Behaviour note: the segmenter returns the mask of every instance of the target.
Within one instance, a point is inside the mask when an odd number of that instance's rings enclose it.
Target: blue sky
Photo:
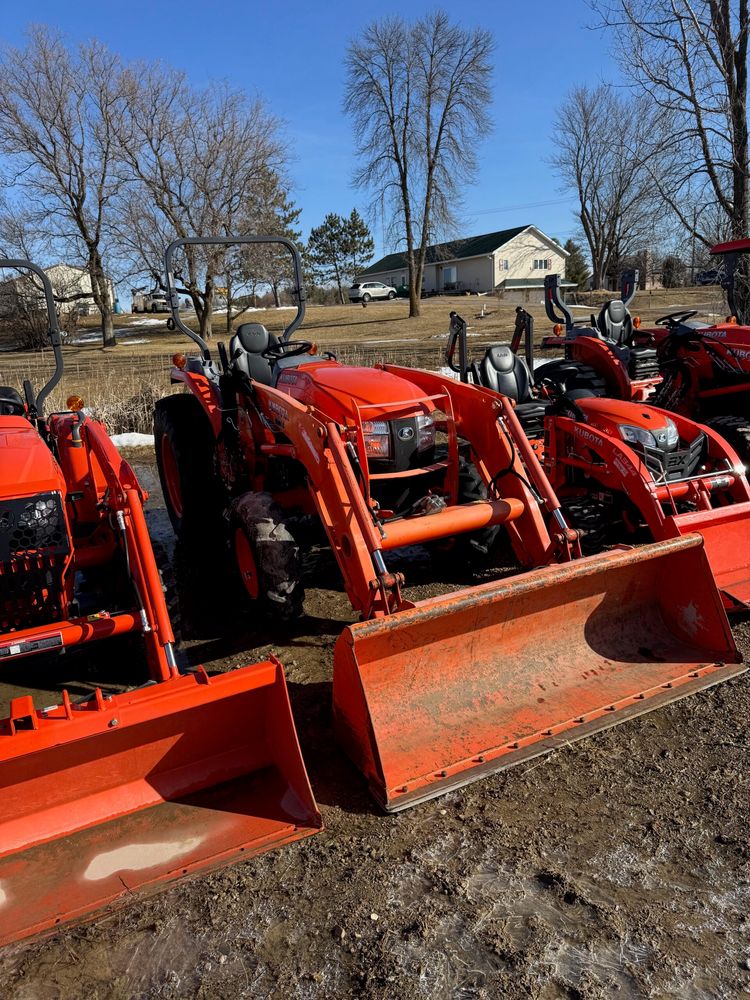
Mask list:
[[[302,207],[303,236],[330,211],[348,213],[355,205],[364,213],[368,198],[350,186],[355,163],[349,125],[341,111],[344,77],[343,59],[348,42],[373,19],[394,13],[413,18],[437,6],[433,3],[413,2],[379,5],[293,0],[273,3],[182,0],[179,4],[157,4],[134,0],[122,5],[80,0],[74,4],[37,0],[32,8],[10,3],[4,10],[0,33],[3,42],[22,45],[30,11],[35,22],[56,25],[72,42],[96,36],[127,58],[161,59],[186,70],[197,84],[216,76],[265,97],[275,113],[283,118],[297,157],[292,165],[295,201]],[[612,79],[614,68],[605,35],[590,28],[594,18],[585,0],[538,0],[534,3],[511,3],[506,0],[464,0],[458,7],[444,6],[466,26],[482,25],[492,31],[496,39],[493,116],[495,128],[480,147],[480,171],[476,183],[465,192],[462,234],[469,235],[530,223],[563,240],[574,232],[575,199],[559,193],[559,183],[545,161],[553,149],[552,121],[556,107],[572,84]],[[373,227],[378,252],[384,249],[379,228]]]

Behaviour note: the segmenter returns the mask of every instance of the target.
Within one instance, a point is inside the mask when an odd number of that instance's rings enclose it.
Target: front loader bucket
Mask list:
[[[728,505],[710,510],[699,510],[666,519],[674,525],[676,532],[683,535],[695,531],[702,533],[706,552],[716,583],[722,594],[727,611],[740,611],[750,609],[750,501]]]
[[[101,696],[74,706],[65,695],[63,706],[34,711],[28,696],[13,702],[12,719],[3,721],[0,734],[0,943],[6,943],[91,914],[106,904],[132,899],[134,893],[151,891],[183,875],[228,864],[319,831],[321,819],[309,785],[296,738],[281,664],[273,659],[209,678],[202,670],[107,699]]]
[[[334,716],[338,739],[366,777],[378,802],[390,813],[579,738],[741,673],[743,668],[698,534],[633,549],[621,549],[428,600],[409,610],[348,627],[338,639],[334,656]]]

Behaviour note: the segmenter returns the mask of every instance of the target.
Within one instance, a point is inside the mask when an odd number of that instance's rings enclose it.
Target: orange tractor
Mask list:
[[[544,300],[547,316],[554,325],[554,335],[545,337],[542,342],[543,349],[563,349],[565,358],[552,360],[538,367],[536,377],[557,381],[564,375],[566,384],[623,400],[645,401],[662,381],[657,353],[653,344],[641,342],[638,336],[639,319],[631,317],[628,307],[638,286],[639,271],[627,271],[621,279],[621,299],[605,302],[596,316],[592,315],[589,320],[575,320],[569,308],[562,299],[560,274],[546,275],[544,282]]]
[[[545,304],[548,317],[555,325],[555,335],[542,340],[543,348],[564,348],[564,358],[548,362],[535,370],[535,377],[559,381],[621,400],[646,401],[678,414],[701,421],[727,440],[746,466],[750,466],[750,326],[737,323],[734,285],[739,255],[750,253],[750,239],[716,245],[710,253],[725,258],[722,285],[727,294],[730,315],[724,323],[708,324],[695,321],[697,310],[681,310],[658,318],[655,327],[647,329],[627,310],[638,283],[638,271],[624,273],[620,299],[605,303],[596,317],[588,321],[574,321],[569,308],[562,302],[559,274],[545,277]]]
[[[395,811],[734,675],[742,670],[699,534],[583,558],[578,540],[506,397],[437,374],[387,365],[371,368],[342,365],[307,341],[292,339],[305,314],[300,259],[293,244],[281,237],[179,239],[166,250],[165,267],[175,324],[198,345],[198,356],[175,355],[171,379],[188,391],[159,401],[155,415],[156,454],[167,507],[178,537],[198,547],[209,532],[225,531],[249,599],[275,621],[303,613],[302,553],[316,531],[335,555],[348,597],[361,619],[339,635],[333,656],[333,706],[336,737],[366,777],[375,798],[387,811]],[[278,338],[259,323],[242,323],[214,362],[206,342],[184,324],[176,307],[175,260],[199,247],[260,243],[284,247],[292,255],[297,315]],[[501,539],[507,540],[519,573],[422,601],[411,600],[403,576],[389,567],[390,553],[414,544],[436,545],[466,560]]]
[[[750,240],[742,239],[712,247],[711,254],[725,257],[722,285],[727,294],[730,315],[725,322],[713,324],[694,322],[695,310],[673,313],[658,320],[656,329],[641,331],[656,348],[664,380],[656,392],[655,403],[672,411],[704,421],[728,440],[746,465],[750,467],[750,326],[737,321],[737,306],[734,288],[739,254],[750,254]]]
[[[580,367],[551,362],[533,369],[533,324],[528,314],[520,315],[519,330],[511,346],[490,346],[479,363],[468,361],[466,322],[452,312],[446,359],[463,380],[501,394],[513,402],[515,416],[546,472],[570,524],[580,531],[585,552],[601,551],[606,545],[664,540],[697,531],[702,534],[710,564],[728,612],[750,608],[750,487],[738,453],[716,430],[646,403],[600,397],[580,379]],[[527,360],[518,354],[523,332]]]
[[[0,721],[0,944],[40,932],[191,872],[221,865],[319,830],[320,819],[299,753],[281,664],[269,660],[210,678],[201,667],[186,675],[178,672],[172,628],[144,516],[145,495],[128,463],[121,458],[102,425],[86,414],[81,398],[71,395],[63,412],[44,415],[45,401],[64,373],[61,340],[50,282],[42,270],[26,260],[0,260],[0,267],[24,270],[46,306],[56,371],[38,394],[27,380],[23,397],[14,387],[0,386],[0,669],[21,665],[34,688],[36,660],[87,647],[91,658],[100,658],[120,636],[141,644],[120,694],[96,687],[88,697],[76,701],[63,689],[60,704],[36,708],[31,693],[11,697],[9,717]]]

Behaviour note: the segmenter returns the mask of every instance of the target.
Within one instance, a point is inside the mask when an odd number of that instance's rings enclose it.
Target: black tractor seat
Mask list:
[[[543,432],[544,418],[551,403],[533,399],[532,392],[532,377],[525,360],[512,352],[508,346],[497,345],[488,348],[478,367],[479,381],[481,385],[497,392],[511,399],[516,403],[515,412],[527,437],[541,437]]]
[[[8,386],[0,386],[0,416],[19,416],[23,417],[25,414],[25,408],[23,400],[20,394],[14,387]]]
[[[251,322],[239,325],[229,344],[229,359],[232,369],[252,380],[270,386],[274,386],[281,371],[321,359],[309,354],[305,354],[274,360],[262,356],[268,348],[279,344],[280,340],[261,323]]]
[[[633,330],[632,317],[622,300],[613,300],[603,304],[596,321],[596,326],[601,336],[605,341],[612,342],[618,345],[628,345],[632,342]]]

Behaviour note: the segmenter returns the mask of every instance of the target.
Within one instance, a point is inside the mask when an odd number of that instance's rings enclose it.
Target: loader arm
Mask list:
[[[508,400],[491,390],[459,383],[453,379],[426,371],[384,365],[385,371],[408,378],[427,393],[444,392],[451,400],[458,434],[470,442],[477,466],[487,486],[504,498],[514,498],[524,505],[523,515],[507,526],[516,557],[525,568],[571,559],[570,545],[575,548],[575,535],[565,535],[565,522],[559,521],[555,535],[562,533],[564,537],[551,537],[542,510],[559,517],[560,505],[540,464],[532,450]]]

